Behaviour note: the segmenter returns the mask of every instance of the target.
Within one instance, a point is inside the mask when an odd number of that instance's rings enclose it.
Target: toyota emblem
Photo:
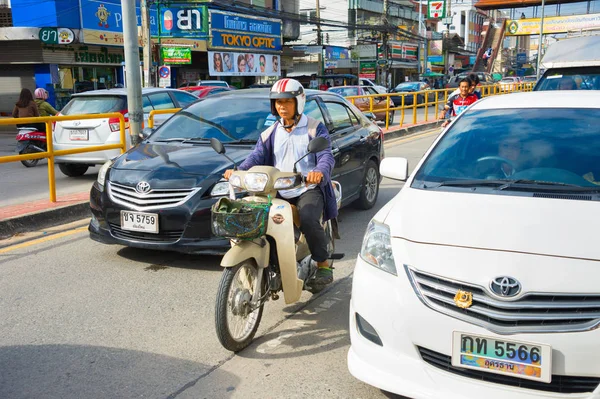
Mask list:
[[[493,293],[499,296],[504,297],[513,297],[520,293],[521,289],[521,285],[517,279],[507,276],[500,276],[493,279],[490,283],[490,288]]]
[[[149,183],[144,181],[140,181],[136,186],[136,191],[141,194],[145,194],[149,192],[151,187]]]

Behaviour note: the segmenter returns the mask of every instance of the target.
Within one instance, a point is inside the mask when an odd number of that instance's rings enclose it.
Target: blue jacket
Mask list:
[[[320,171],[323,175],[323,179],[319,185],[324,197],[324,222],[337,217],[338,213],[334,190],[331,181],[331,176],[335,162],[332,152],[331,145],[331,140],[327,129],[324,124],[308,116],[308,127],[309,141],[316,137],[325,137],[330,143],[328,148],[316,154],[316,159],[314,171]],[[261,134],[253,151],[239,166],[239,170],[247,170],[254,166],[261,165],[274,166],[275,162],[273,146],[274,147],[275,130],[280,122],[276,122]]]

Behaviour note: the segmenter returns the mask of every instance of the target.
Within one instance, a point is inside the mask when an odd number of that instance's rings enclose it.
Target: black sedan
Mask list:
[[[247,157],[252,150],[261,132],[277,121],[270,112],[269,91],[264,89],[249,89],[241,91],[222,93],[196,102],[174,115],[137,146],[102,167],[91,191],[90,205],[93,215],[89,228],[91,238],[102,243],[192,253],[222,253],[229,248],[229,241],[211,235],[210,220],[210,208],[217,198],[228,194],[228,183],[222,180],[223,171],[234,166],[226,158],[214,152],[210,145],[210,138],[217,138],[225,144],[228,155],[238,164]],[[360,209],[369,209],[376,203],[379,186],[379,164],[383,156],[383,132],[349,102],[336,94],[308,89],[305,113],[323,122],[329,129],[336,161],[333,178],[341,183],[343,190],[342,206],[354,202]]]

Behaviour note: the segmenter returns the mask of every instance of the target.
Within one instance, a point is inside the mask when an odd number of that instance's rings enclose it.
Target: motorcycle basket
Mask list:
[[[211,227],[214,235],[222,237],[249,240],[255,239],[264,235],[267,228],[268,217],[271,201],[267,203],[252,202],[236,200],[231,200],[223,196],[211,207]]]

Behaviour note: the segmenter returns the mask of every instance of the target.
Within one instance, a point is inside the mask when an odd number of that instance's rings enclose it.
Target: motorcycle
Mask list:
[[[19,127],[16,139],[17,141],[16,152],[21,155],[25,154],[41,152],[46,152],[47,148],[46,133],[35,128],[31,127]],[[27,167],[33,167],[37,165],[40,159],[31,159],[29,160],[22,160],[21,163]]]
[[[230,196],[221,198],[212,208],[211,224],[214,235],[230,238],[232,246],[222,258],[221,265],[224,269],[217,293],[215,315],[216,332],[221,345],[230,351],[237,352],[247,347],[252,341],[260,323],[265,302],[278,299],[281,290],[287,305],[299,301],[303,289],[316,294],[325,288],[311,284],[314,280],[317,269],[315,262],[311,261],[311,255],[304,236],[300,230],[299,214],[296,208],[286,201],[276,197],[278,190],[295,188],[305,184],[304,177],[296,171],[296,165],[303,157],[295,163],[293,172],[280,172],[277,168],[269,166],[255,166],[247,171],[235,170],[235,163],[226,154],[222,143],[213,138],[210,143],[213,149],[234,163],[234,171],[229,179]],[[334,241],[337,237],[337,221],[330,220],[323,223],[326,236],[330,267],[334,260],[342,259],[344,255],[334,253],[335,247]],[[309,142],[307,155],[322,151],[328,147],[329,141],[323,138],[315,138]],[[338,210],[341,203],[341,184],[333,182]],[[236,200],[235,189],[248,191],[248,196]]]

